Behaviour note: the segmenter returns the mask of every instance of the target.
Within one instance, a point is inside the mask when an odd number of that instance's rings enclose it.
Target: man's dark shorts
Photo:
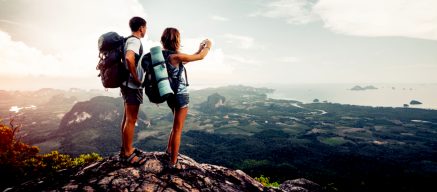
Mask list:
[[[173,109],[178,109],[188,107],[189,101],[189,94],[173,94],[167,99],[167,103],[170,108]]]
[[[125,103],[130,104],[134,104],[139,105],[143,103],[143,89],[133,89],[125,86],[121,86],[120,88],[121,90],[122,96],[124,100]]]

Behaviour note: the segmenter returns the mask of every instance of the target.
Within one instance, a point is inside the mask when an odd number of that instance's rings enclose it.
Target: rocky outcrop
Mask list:
[[[215,94],[210,95],[205,102],[201,103],[199,109],[204,112],[215,112],[219,110],[220,108],[224,106],[224,102],[226,101],[226,98],[223,96],[217,93],[213,93]]]
[[[17,187],[8,189],[7,191],[169,191],[269,191],[273,192],[280,191],[304,192],[321,191],[321,187],[316,183],[303,179],[290,180],[286,181],[277,188],[264,187],[263,185],[240,170],[234,170],[224,167],[215,165],[198,163],[184,154],[179,156],[179,160],[180,164],[179,169],[172,169],[166,165],[169,157],[162,152],[147,152],[147,159],[144,165],[140,166],[128,166],[121,164],[117,155],[109,157],[80,169],[66,178],[62,179],[62,175],[57,178],[48,178],[27,182]]]

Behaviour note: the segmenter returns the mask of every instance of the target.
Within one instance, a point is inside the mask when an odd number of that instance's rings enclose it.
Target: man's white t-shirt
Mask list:
[[[134,37],[131,37],[126,40],[125,49],[125,53],[129,50],[134,51],[137,57],[140,53],[141,42],[138,38]],[[144,82],[145,77],[145,73],[140,63],[143,56],[144,55],[139,55],[141,56],[138,62],[137,64],[136,62],[136,67],[137,77],[139,78],[140,82]],[[133,81],[133,78],[131,74],[129,74],[129,79],[127,85],[127,87],[134,89],[140,89],[144,88],[141,84],[141,86],[136,85]],[[127,65],[127,62],[125,62],[125,66],[128,71],[129,69]],[[126,81],[122,83],[124,84],[122,85],[126,85]]]

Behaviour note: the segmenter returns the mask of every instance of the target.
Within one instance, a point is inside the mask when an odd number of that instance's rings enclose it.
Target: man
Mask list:
[[[127,38],[125,46],[125,59],[126,69],[130,72],[129,79],[120,87],[124,102],[124,113],[121,125],[122,139],[122,148],[120,154],[121,160],[130,165],[136,165],[144,163],[144,157],[143,152],[137,149],[133,148],[133,142],[135,125],[137,120],[140,105],[143,102],[142,83],[145,77],[144,72],[140,64],[138,63],[143,52],[140,38],[144,38],[146,31],[146,21],[140,17],[134,17],[129,20],[129,25],[132,32],[132,35]]]

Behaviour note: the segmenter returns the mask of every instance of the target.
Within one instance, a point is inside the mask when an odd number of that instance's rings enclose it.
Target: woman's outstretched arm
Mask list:
[[[170,56],[170,61],[173,66],[177,67],[181,62],[184,63],[193,61],[202,60],[208,53],[211,47],[211,42],[210,40],[206,40],[205,43],[205,45],[201,44],[198,51],[196,53],[189,55],[191,54],[186,54],[182,53],[174,54]]]

